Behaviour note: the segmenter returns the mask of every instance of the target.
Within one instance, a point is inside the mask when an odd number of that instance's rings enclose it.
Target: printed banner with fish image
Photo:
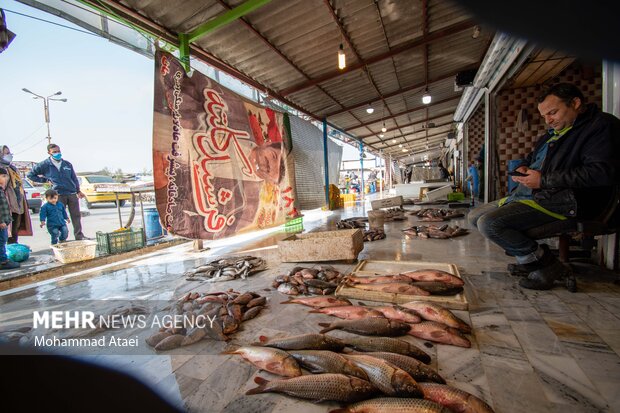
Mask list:
[[[196,71],[189,77],[177,59],[169,53],[158,51],[155,57],[154,125],[153,130],[153,169],[157,208],[163,225],[171,233],[192,239],[217,239],[240,233],[281,225],[289,219],[299,216],[296,198],[294,164],[288,115],[259,105],[242,97]]]

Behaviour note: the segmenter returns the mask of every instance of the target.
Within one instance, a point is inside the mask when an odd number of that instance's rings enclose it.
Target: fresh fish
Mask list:
[[[316,309],[309,311],[309,313],[320,313],[329,315],[337,317],[343,319],[353,320],[368,317],[384,317],[382,313],[373,308],[369,307],[359,306],[341,306],[337,307],[331,307]]]
[[[149,337],[145,340],[148,345],[152,347],[154,347],[160,342],[164,339],[172,335],[168,332],[159,332]]]
[[[463,292],[463,287],[437,281],[416,281],[411,284],[431,293],[431,295],[440,295],[444,296],[449,295],[454,295]]]
[[[334,293],[335,291],[335,289],[333,288],[328,288],[323,290],[323,295],[330,295]]]
[[[376,398],[356,403],[347,407],[330,411],[329,413],[417,413],[453,413],[448,409],[437,403],[427,400],[411,398]]]
[[[255,318],[260,312],[264,307],[262,306],[257,306],[249,309],[243,314],[242,321],[246,321]]]
[[[422,392],[417,383],[408,373],[396,366],[384,360],[366,355],[345,355],[346,358],[366,372],[369,381],[378,389],[385,394],[390,396],[411,397],[422,397]]]
[[[350,301],[344,298],[339,298],[323,296],[316,297],[303,297],[293,298],[281,303],[284,304],[300,304],[316,308],[320,308],[342,306],[347,306],[352,305]]]
[[[426,321],[416,324],[410,324],[411,328],[408,334],[422,339],[440,343],[453,345],[467,348],[471,347],[470,341],[462,335],[462,334],[458,329],[450,327],[446,325],[432,321]]]
[[[242,306],[247,304],[252,300],[255,298],[249,293],[245,293],[236,297],[232,302],[234,304],[242,305]]]
[[[401,273],[399,274],[409,277],[414,280],[419,281],[435,281],[442,282],[453,285],[458,286],[463,286],[464,284],[462,279],[450,273],[441,270],[429,269],[422,269],[420,270],[412,271]]]
[[[355,284],[375,284],[394,283],[396,282],[401,283],[405,283],[409,284],[413,282],[411,278],[404,275],[393,275],[377,276],[363,277],[351,275],[347,276],[347,280]]]
[[[319,272],[319,269],[303,268],[299,271],[304,278],[315,278]]]
[[[341,351],[345,346],[344,342],[337,338],[321,334],[311,333],[310,334],[306,334],[280,338],[273,338],[271,340],[264,336],[259,337],[259,343],[254,343],[254,345],[262,346],[273,347],[285,350],[322,350]]]
[[[245,346],[232,350],[225,351],[223,354],[236,354],[240,355],[246,360],[261,369],[271,373],[287,377],[294,377],[301,376],[302,372],[298,364],[293,357],[284,351],[278,349],[267,347]]]
[[[282,393],[295,397],[319,402],[328,400],[342,402],[352,402],[366,399],[376,393],[376,389],[372,384],[365,380],[340,374],[318,374],[314,375],[307,375],[284,380],[280,380],[268,381],[258,376],[254,380],[259,386],[246,392],[246,395],[251,395],[269,392]]]
[[[357,377],[364,380],[368,380],[366,373],[361,369],[339,354],[331,351],[317,350],[291,350],[287,352],[296,359],[301,366],[313,373],[338,373]]]
[[[197,342],[201,340],[208,335],[204,327],[195,326],[195,327],[188,331],[186,335],[181,344],[183,346],[189,345]]]
[[[397,353],[413,357],[427,364],[431,362],[431,357],[426,353],[414,345],[404,340],[386,337],[349,337],[342,340],[346,345],[360,351],[366,351],[371,352],[375,351]]]
[[[395,293],[399,294],[412,295],[429,296],[430,293],[418,287],[411,285],[403,283],[375,284],[353,284],[347,283],[347,286],[363,290],[371,291],[375,291],[387,293]]]
[[[275,282],[279,284],[282,283],[286,283],[290,281],[290,277],[293,275],[278,275],[274,280]]]
[[[289,295],[298,295],[299,291],[297,287],[290,283],[283,283],[278,286],[277,289],[278,292]]]
[[[292,276],[298,272],[302,271],[305,268],[303,267],[294,267],[290,272],[289,270],[288,276],[292,277]]]
[[[309,287],[322,288],[320,289],[329,288],[335,288],[338,286],[335,284],[330,282],[322,281],[318,279],[306,279],[305,281],[304,279],[304,284]]]
[[[155,347],[155,351],[164,351],[173,349],[179,347],[186,336],[179,334],[175,334],[169,336],[158,342],[158,343]]]
[[[236,331],[239,327],[239,321],[235,320],[232,316],[228,315],[225,315],[222,319],[221,324],[222,322],[222,332],[225,334],[230,334]]]
[[[408,324],[384,318],[376,318],[367,318],[356,320],[341,320],[330,323],[319,323],[320,326],[325,327],[325,328],[319,332],[322,334],[335,329],[341,329],[345,331],[363,335],[390,336],[401,336],[407,333],[411,326]]]
[[[494,413],[493,409],[485,402],[479,398],[462,390],[444,384],[428,383],[424,383],[419,385],[424,394],[424,398],[440,404],[448,408],[455,413]]]
[[[238,304],[234,304],[234,300],[227,305],[228,316],[229,314],[235,321],[239,322],[241,321],[243,317],[243,313],[242,306]]]
[[[372,309],[382,313],[384,317],[397,321],[401,321],[407,323],[417,323],[421,321],[421,319],[415,311],[402,307],[394,305],[394,306],[371,307]]]
[[[449,310],[439,305],[421,301],[413,301],[405,304],[401,304],[402,307],[408,308],[413,310],[426,320],[439,322],[460,330],[466,333],[471,333],[471,327],[463,321],[457,317]]]
[[[247,303],[246,308],[252,308],[258,306],[263,306],[265,305],[267,301],[266,297],[256,297],[258,298],[253,298],[251,301]]]
[[[309,294],[318,295],[323,295],[323,291],[321,288],[315,287],[310,287],[307,287],[307,291]]]
[[[369,352],[367,353],[352,353],[355,354],[362,354],[382,359],[402,369],[412,376],[412,378],[418,382],[432,382],[444,384],[447,382],[433,369],[420,362],[420,361],[414,358],[400,354],[387,352]]]

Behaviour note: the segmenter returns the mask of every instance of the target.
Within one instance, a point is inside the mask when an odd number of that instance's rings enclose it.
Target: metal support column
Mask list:
[[[185,33],[181,33],[179,36],[179,46],[180,60],[186,72],[188,72],[191,70],[190,65],[190,46],[189,35]]]
[[[491,139],[491,99],[489,90],[485,90],[484,96],[485,102],[485,118],[484,141],[484,178],[484,203],[488,203],[490,195],[490,187],[492,182],[491,175],[492,168],[491,167],[491,162],[492,158],[491,155],[492,150]]]
[[[326,208],[328,209],[330,208],[329,185],[329,171],[328,148],[328,140],[327,129],[328,127],[326,118],[323,118],[323,135],[324,157],[324,167],[325,189],[325,194]]]
[[[362,200],[364,199],[365,193],[364,172],[364,167],[363,162],[364,146],[362,142],[360,142],[359,145],[360,156],[361,174],[361,186],[360,191],[362,196]],[[362,207],[364,204],[364,202],[362,202]]]

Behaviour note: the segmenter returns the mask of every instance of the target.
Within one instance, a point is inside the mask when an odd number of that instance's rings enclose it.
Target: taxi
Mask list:
[[[94,204],[108,202],[116,203],[116,197],[114,191],[120,188],[128,188],[128,185],[116,182],[112,177],[104,175],[78,175],[77,177],[80,183],[80,190],[85,195],[87,204],[89,208]],[[119,193],[118,196],[119,202],[119,206],[123,206],[126,202],[126,201],[131,199],[131,194],[127,193]]]

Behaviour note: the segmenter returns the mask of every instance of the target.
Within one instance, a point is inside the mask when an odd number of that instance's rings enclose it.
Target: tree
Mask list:
[[[114,180],[118,182],[122,182],[123,178],[124,180],[124,175],[122,169],[119,168],[114,172],[113,176]]]
[[[108,176],[112,176],[112,173],[108,167],[104,167],[103,169],[98,172],[98,174]]]

